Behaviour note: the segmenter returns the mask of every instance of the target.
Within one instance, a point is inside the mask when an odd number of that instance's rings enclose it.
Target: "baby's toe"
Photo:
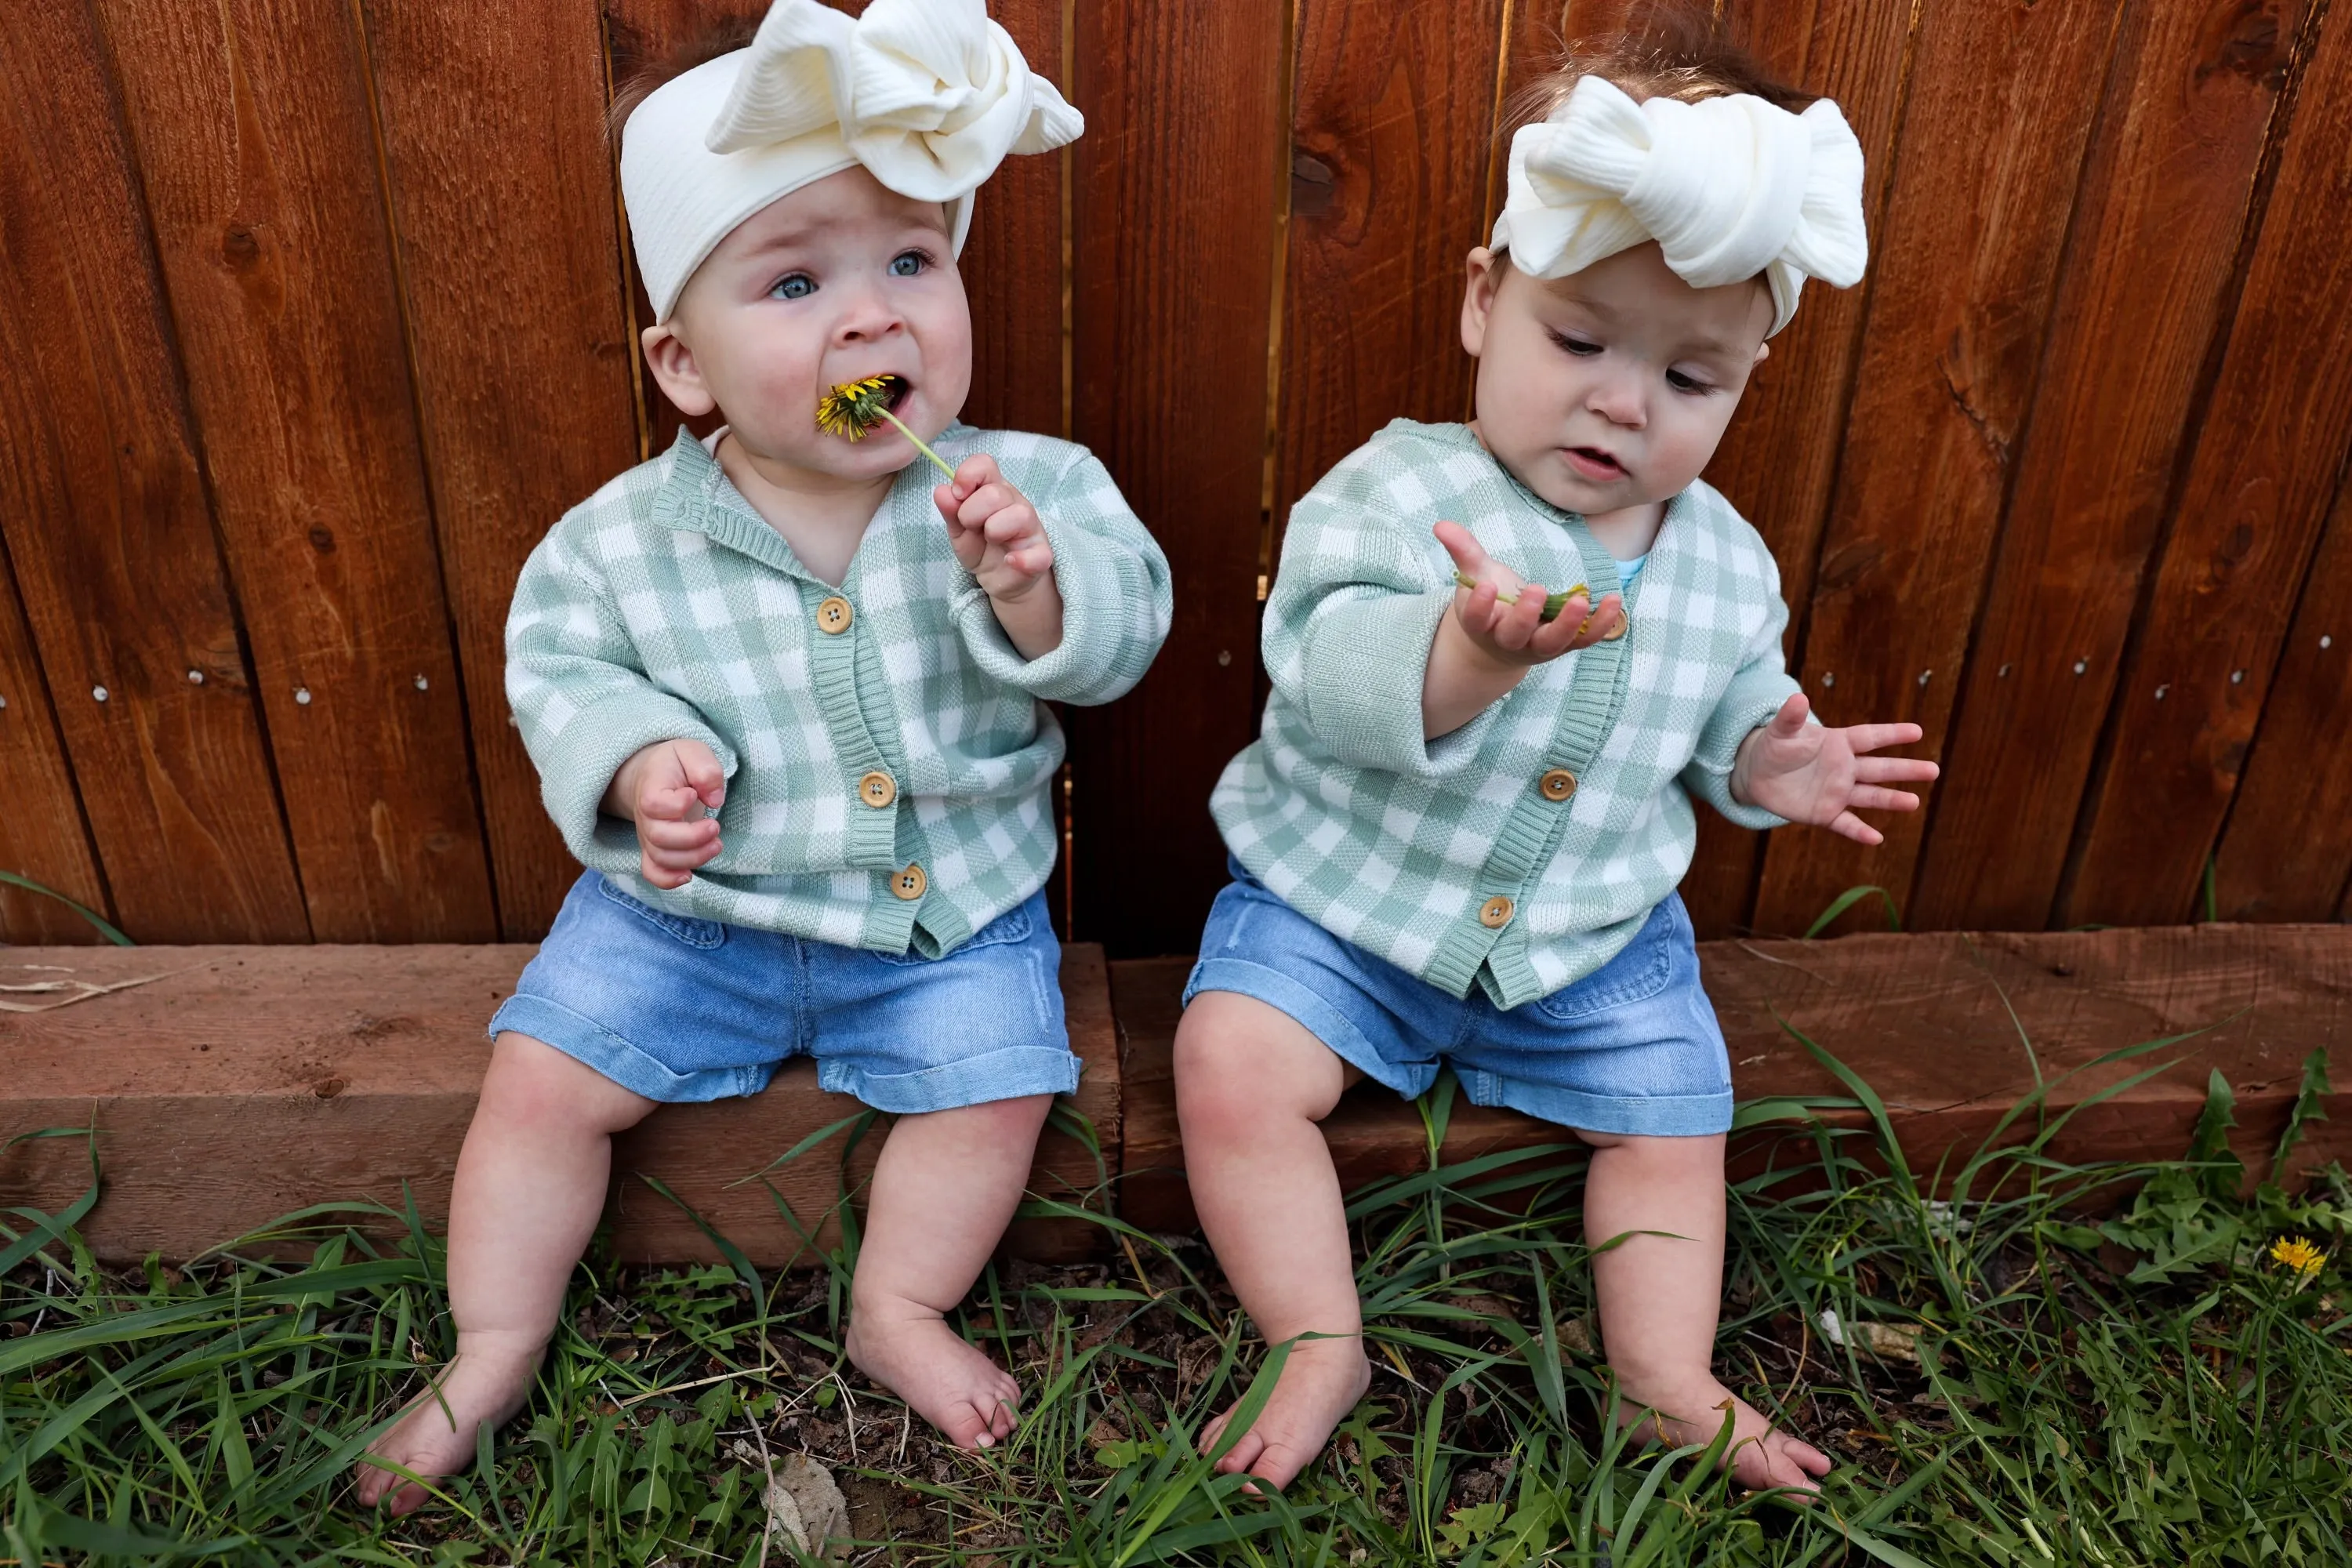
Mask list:
[[[1220,1473],[1232,1474],[1252,1469],[1266,1449],[1265,1440],[1254,1430],[1244,1435],[1223,1457],[1217,1461],[1215,1468]]]

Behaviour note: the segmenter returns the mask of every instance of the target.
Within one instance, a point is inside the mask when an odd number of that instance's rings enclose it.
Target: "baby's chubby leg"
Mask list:
[[[1318,1122],[1330,1112],[1350,1079],[1347,1065],[1295,1019],[1262,1001],[1235,993],[1204,990],[1189,1005],[1173,1047],[1177,1100],[1190,1185],[1204,1232],[1244,1306],[1269,1346],[1307,1332],[1336,1337],[1299,1341],[1291,1352],[1270,1400],[1255,1425],[1218,1463],[1225,1473],[1245,1471],[1284,1487],[1322,1449],[1335,1426],[1364,1394],[1370,1377],[1339,1178]],[[1230,1409],[1203,1431],[1202,1449],[1213,1448],[1232,1417]]]
[[[874,1381],[890,1389],[961,1447],[987,1447],[1011,1435],[1019,1389],[1010,1375],[946,1325],[945,1314],[965,1296],[1002,1237],[1022,1197],[1052,1096],[1034,1095],[898,1118],[887,1139],[871,1185],[866,1236],[855,1271],[846,1348],[851,1360]]]
[[[1579,1131],[1594,1149],[1587,1178],[1586,1237],[1596,1247],[1621,1235],[1627,1239],[1591,1259],[1603,1346],[1633,1415],[1643,1406],[1657,1411],[1663,1436],[1676,1444],[1707,1441],[1719,1427],[1727,1401],[1734,1413],[1734,1449],[1728,1460],[1739,1483],[1753,1488],[1781,1487],[1810,1493],[1832,1462],[1817,1449],[1779,1430],[1715,1378],[1710,1366],[1721,1299],[1726,1226],[1724,1136],[1632,1136]]]
[[[499,1035],[478,1109],[459,1156],[451,1202],[447,1271],[458,1351],[435,1383],[370,1449],[370,1454],[427,1478],[457,1473],[474,1460],[478,1426],[499,1425],[520,1409],[561,1312],[566,1286],[602,1213],[610,1172],[612,1135],[639,1121],[655,1104],[538,1039],[508,1031]],[[355,1468],[356,1496],[363,1506],[389,1499],[394,1513],[409,1513],[426,1500],[425,1489],[364,1460]]]

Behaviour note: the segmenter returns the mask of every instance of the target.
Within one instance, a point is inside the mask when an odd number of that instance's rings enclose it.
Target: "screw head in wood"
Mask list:
[[[298,687],[294,693],[294,699],[298,705],[309,705],[311,701],[311,694],[308,687]]]
[[[110,697],[109,689],[102,685],[92,687],[91,694],[94,700],[100,703],[106,702]]]

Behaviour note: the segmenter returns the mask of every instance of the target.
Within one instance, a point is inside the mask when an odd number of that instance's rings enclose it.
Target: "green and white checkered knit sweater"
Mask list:
[[[1515,1007],[1577,981],[1614,957],[1687,871],[1696,844],[1695,795],[1746,826],[1777,826],[1781,819],[1731,799],[1727,783],[1738,743],[1799,689],[1784,669],[1780,637],[1787,619],[1774,561],[1757,532],[1710,487],[1697,482],[1672,500],[1654,545],[1629,594],[1630,633],[1535,668],[1514,691],[1453,733],[1425,742],[1420,699],[1430,647],[1454,594],[1450,559],[1430,531],[1438,520],[1459,521],[1496,560],[1554,589],[1587,582],[1596,599],[1620,586],[1614,562],[1577,517],[1552,508],[1516,481],[1464,426],[1395,421],[1337,466],[1292,510],[1262,639],[1273,688],[1259,740],[1230,763],[1213,795],[1213,813],[1234,856],[1276,895],[1336,934],[1459,997],[1477,984],[1499,1007]]]
[[[903,471],[871,522],[838,589],[815,578],[736,489],[704,446],[684,433],[667,452],[623,474],[564,516],[533,552],[520,575],[507,626],[507,692],[552,817],[576,857],[660,910],[885,952],[942,954],[1043,886],[1058,847],[1047,795],[1065,742],[1045,701],[1107,703],[1139,681],[1170,629],[1171,601],[1167,561],[1100,463],[1081,447],[1049,437],[953,426],[934,443],[950,463],[985,451],[1039,510],[1066,610],[1062,643],[1034,661],[1013,648],[979,584],[955,559],[930,495],[936,474],[924,463]],[[710,746],[730,776],[719,820],[726,850],[679,889],[664,891],[641,880],[634,825],[598,815],[598,804],[622,762],[646,744],[686,737]]]

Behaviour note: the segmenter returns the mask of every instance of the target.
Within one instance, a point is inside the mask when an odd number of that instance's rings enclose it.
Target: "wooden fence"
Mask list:
[[[500,628],[520,562],[555,517],[675,428],[636,366],[635,296],[600,120],[620,61],[751,0],[10,0],[0,15],[0,864],[86,901],[148,942],[474,942],[539,935],[574,871],[545,817],[501,692]],[[1839,98],[1868,153],[1874,262],[1861,289],[1808,291],[1709,474],[1769,539],[1786,575],[1795,668],[1831,719],[1914,717],[1948,770],[1930,806],[1867,853],[1819,834],[1759,838],[1709,822],[1686,893],[1704,931],[1800,929],[1841,889],[1876,882],[1926,928],[2340,917],[2352,860],[2352,0],[1722,0],[1727,27],[1786,79]],[[1454,333],[1461,262],[1496,204],[1497,105],[1559,34],[1610,25],[1609,5],[1454,0],[995,0],[994,12],[1087,115],[1088,134],[1063,157],[1017,161],[983,195],[967,263],[981,333],[972,418],[1066,433],[1100,452],[1176,564],[1176,629],[1143,689],[1110,710],[1072,715],[1070,920],[1117,953],[1189,950],[1223,862],[1203,804],[1213,777],[1255,728],[1257,609],[1291,499],[1389,416],[1461,417],[1469,381]],[[89,935],[59,904],[5,893],[0,928],[12,942]]]

